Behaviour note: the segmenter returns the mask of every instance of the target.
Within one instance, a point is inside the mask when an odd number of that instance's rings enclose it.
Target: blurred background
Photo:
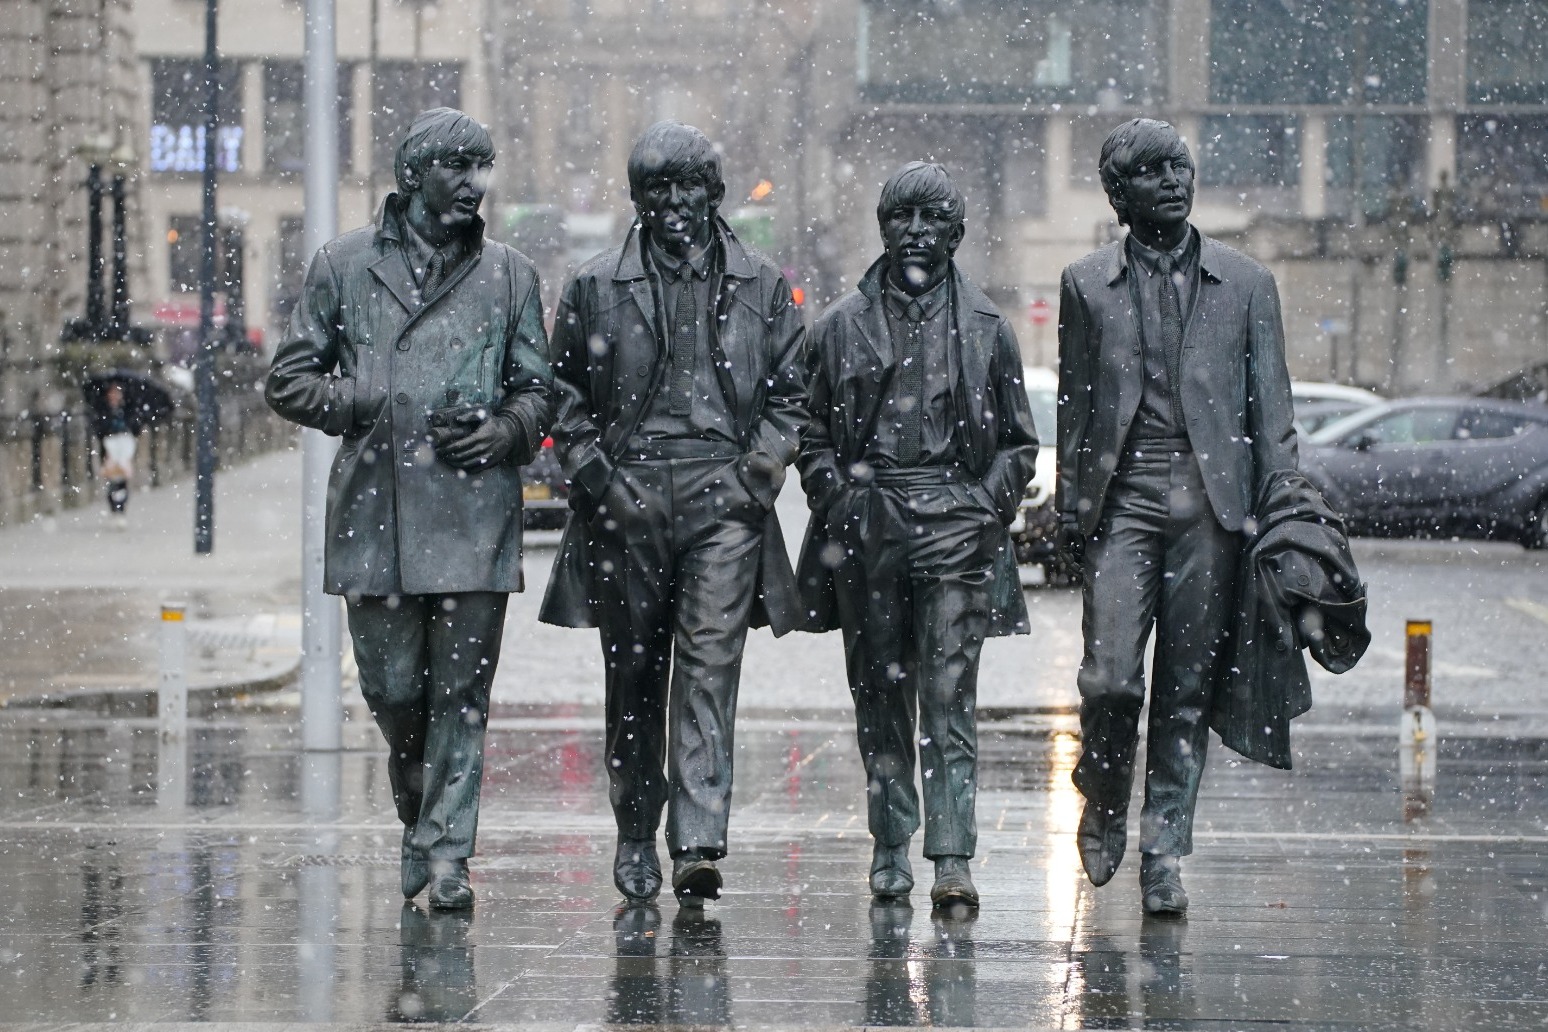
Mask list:
[[[742,236],[777,259],[812,314],[853,283],[879,249],[873,210],[881,182],[900,162],[918,157],[946,162],[969,196],[969,228],[960,261],[1012,318],[1030,366],[1055,360],[1057,281],[1063,265],[1119,233],[1095,174],[1099,142],[1116,123],[1140,113],[1173,121],[1190,142],[1200,167],[1196,224],[1268,264],[1280,281],[1294,378],[1372,387],[1387,395],[1470,392],[1532,371],[1548,358],[1548,0],[533,0],[338,0],[340,231],[367,223],[390,189],[395,140],[420,109],[459,106],[491,126],[498,150],[497,179],[483,209],[491,231],[538,261],[549,307],[575,264],[621,239],[632,216],[624,171],[631,142],[651,121],[675,117],[701,126],[724,150],[727,214]],[[4,0],[0,34],[0,431],[4,446],[2,522],[54,506],[88,447],[70,448],[70,412],[93,369],[153,366],[173,383],[198,346],[204,1],[187,0]],[[295,302],[302,278],[303,7],[299,0],[221,0],[216,321],[221,337],[223,459],[277,439],[251,389]],[[189,449],[169,432],[151,451],[153,471],[176,471]],[[102,239],[90,242],[94,203]]]

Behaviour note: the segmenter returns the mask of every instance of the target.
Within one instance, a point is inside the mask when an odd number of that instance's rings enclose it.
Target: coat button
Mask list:
[[[450,347],[454,350],[460,350],[464,345],[464,343],[460,337],[453,337],[450,342]]]
[[[1283,653],[1283,652],[1287,651],[1287,644],[1283,641],[1276,641],[1275,645],[1276,651]]]
[[[641,364],[637,370],[637,375],[642,378],[650,375],[650,366]]]
[[[397,404],[407,404],[409,401],[409,396],[405,393],[401,392],[396,395]]]
[[[1120,425],[1127,426],[1130,422],[1130,416],[1125,416],[1120,419]]]

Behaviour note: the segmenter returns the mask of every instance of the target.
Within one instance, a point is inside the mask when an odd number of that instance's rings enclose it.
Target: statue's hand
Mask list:
[[[1084,562],[1086,539],[1077,522],[1074,518],[1061,517],[1057,530],[1056,551],[1060,558],[1072,569],[1080,569]]]
[[[510,419],[497,415],[486,420],[469,434],[436,446],[436,454],[441,460],[454,467],[472,472],[480,471],[497,465],[510,455],[518,443],[518,431]]]

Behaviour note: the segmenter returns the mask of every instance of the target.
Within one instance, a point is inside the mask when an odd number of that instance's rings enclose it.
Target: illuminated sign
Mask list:
[[[149,168],[155,172],[202,172],[204,168],[204,152],[205,130],[202,125],[175,125],[155,124],[150,129]],[[237,172],[241,170],[242,127],[234,125],[218,126],[216,140],[216,167],[219,172]]]

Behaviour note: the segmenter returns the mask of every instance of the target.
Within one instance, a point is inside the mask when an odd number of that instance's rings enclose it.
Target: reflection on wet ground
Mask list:
[[[976,879],[985,900],[981,912],[933,913],[921,888],[910,905],[873,903],[864,890],[869,854],[852,729],[838,716],[753,715],[738,727],[736,809],[725,899],[702,912],[680,910],[668,895],[657,907],[619,909],[609,874],[612,845],[596,713],[550,708],[511,711],[493,723],[472,915],[433,913],[398,896],[397,837],[375,729],[355,718],[344,754],[301,754],[287,715],[198,724],[185,745],[162,745],[148,725],[10,710],[0,731],[0,1004],[5,1022],[446,1022],[467,1020],[545,1030],[610,1025],[824,1027],[859,1025],[1066,1028],[1541,1028],[1548,1020],[1548,744],[1541,739],[1455,738],[1443,742],[1434,785],[1401,783],[1394,735],[1315,729],[1299,735],[1298,770],[1288,774],[1214,758],[1201,799],[1197,854],[1184,866],[1194,910],[1185,922],[1141,918],[1135,863],[1099,892],[1084,882],[1071,835],[1081,806],[1067,779],[1077,751],[1069,717],[1023,716],[985,726]]]

